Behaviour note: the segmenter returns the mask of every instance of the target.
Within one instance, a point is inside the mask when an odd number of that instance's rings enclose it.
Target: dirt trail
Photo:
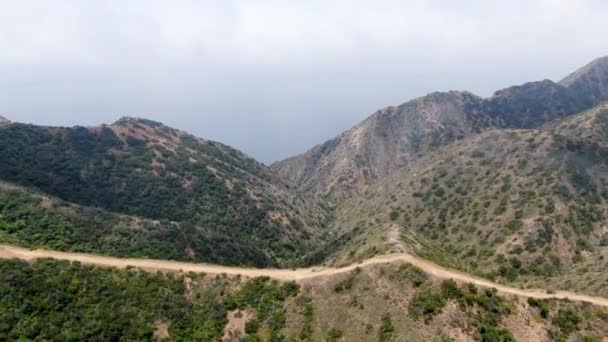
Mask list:
[[[294,280],[300,282],[320,277],[326,277],[349,272],[358,267],[364,268],[376,265],[402,262],[409,263],[422,269],[431,276],[441,279],[452,279],[462,282],[472,283],[482,287],[488,287],[495,288],[502,294],[539,298],[555,298],[586,302],[601,306],[608,307],[608,299],[563,291],[558,291],[550,294],[543,290],[524,290],[502,285],[461,272],[443,267],[428,261],[406,253],[400,253],[378,256],[356,264],[341,268],[315,267],[291,270],[285,269],[261,269],[234,267],[208,264],[202,264],[150,259],[136,259],[118,258],[89,254],[61,252],[46,250],[32,250],[6,245],[0,245],[0,258],[17,258],[30,261],[41,258],[52,258],[61,260],[78,261],[85,264],[123,268],[131,266],[150,271],[179,271],[216,274],[240,275],[248,277],[267,276],[276,279],[286,281]]]

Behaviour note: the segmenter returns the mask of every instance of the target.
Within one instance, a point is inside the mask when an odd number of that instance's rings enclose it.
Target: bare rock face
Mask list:
[[[395,107],[388,107],[378,111],[362,122],[335,138],[317,146],[302,154],[273,164],[273,168],[284,178],[296,183],[306,190],[314,193],[339,199],[359,193],[369,185],[403,167],[415,163],[420,156],[452,142],[491,128],[536,128],[548,122],[578,113],[608,99],[608,56],[596,60],[557,83],[547,80],[511,87],[498,91],[491,97],[484,99],[467,92],[433,93]]]

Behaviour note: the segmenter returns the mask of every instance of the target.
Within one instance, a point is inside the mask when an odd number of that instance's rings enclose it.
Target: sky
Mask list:
[[[301,0],[199,0],[195,1],[115,0],[62,1],[0,0],[0,114],[14,121],[60,126],[109,124],[124,115],[150,118],[205,138],[229,144],[266,163],[295,155],[344,131],[382,107],[396,105],[434,91],[468,90],[485,97],[506,86],[548,78],[556,81],[597,57],[608,55],[608,0],[417,1]]]

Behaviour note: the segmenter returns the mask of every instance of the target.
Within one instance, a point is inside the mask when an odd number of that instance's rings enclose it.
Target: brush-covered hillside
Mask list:
[[[603,307],[563,300],[531,299],[503,295],[493,290],[436,278],[409,264],[379,265],[372,268],[356,269],[349,273],[302,283],[280,282],[265,278],[250,278],[188,273],[149,273],[134,269],[110,269],[45,259],[29,263],[17,260],[0,260],[0,340],[79,340],[196,341],[498,341],[599,341],[608,334],[608,315]]]
[[[95,127],[45,127],[15,123],[0,125],[0,180],[5,182],[0,191],[0,237],[2,241],[31,246],[121,255],[266,266],[296,264],[312,247],[316,247],[329,236],[323,229],[330,217],[330,212],[313,199],[303,195],[284,182],[265,166],[234,149],[220,143],[201,139],[150,120],[124,118],[112,124]]]
[[[606,266],[604,259],[608,254],[608,105],[603,105],[539,129],[515,129],[493,130],[455,142],[423,158],[413,168],[406,168],[366,190],[362,195],[348,200],[337,209],[335,227],[352,238],[342,250],[331,257],[336,262],[346,262],[394,249],[395,241],[386,237],[397,231],[408,249],[428,259],[505,282],[531,282],[538,285],[552,279],[557,287],[575,289],[607,295],[608,274],[600,270]],[[592,281],[568,282],[562,281],[575,274],[589,276]]]

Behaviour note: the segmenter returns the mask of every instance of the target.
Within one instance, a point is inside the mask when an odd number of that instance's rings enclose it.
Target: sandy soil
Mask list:
[[[224,329],[224,335],[221,342],[236,342],[241,341],[241,337],[246,335],[245,330],[245,324],[254,317],[253,312],[246,310],[237,310],[228,312],[228,322]]]
[[[239,275],[247,277],[267,276],[279,280],[304,282],[320,277],[326,277],[349,272],[358,267],[363,268],[392,263],[409,263],[422,269],[430,275],[439,279],[453,279],[461,282],[472,283],[481,287],[496,288],[501,294],[522,296],[523,297],[568,299],[608,307],[608,299],[563,291],[548,294],[546,290],[525,290],[502,285],[458,271],[442,267],[431,262],[406,253],[397,253],[374,257],[357,264],[339,268],[316,267],[291,270],[287,269],[261,269],[234,267],[208,264],[199,264],[162,260],[117,258],[90,254],[62,252],[46,250],[30,250],[8,245],[0,245],[0,258],[17,258],[30,261],[41,258],[52,258],[61,260],[78,261],[85,264],[123,268],[130,266],[150,271],[178,271],[216,274]]]

